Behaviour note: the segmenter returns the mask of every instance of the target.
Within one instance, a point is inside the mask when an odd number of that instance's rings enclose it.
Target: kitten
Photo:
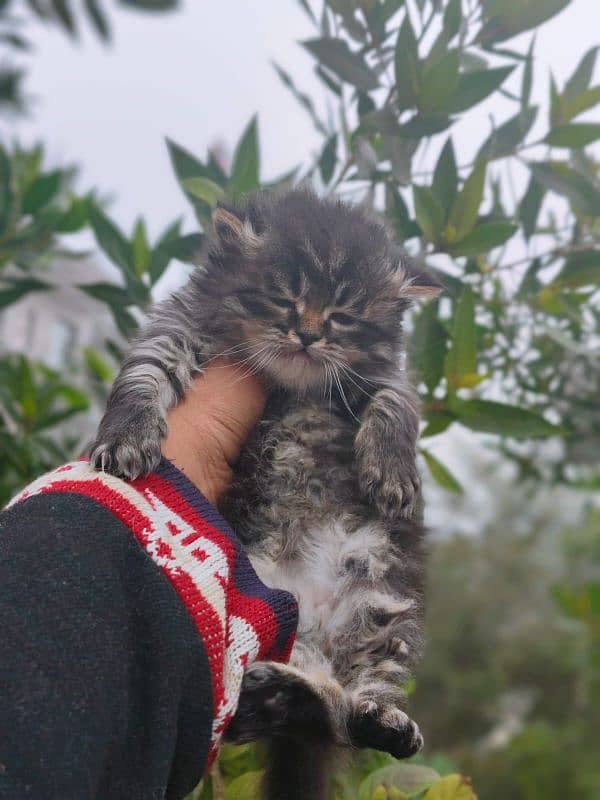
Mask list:
[[[227,735],[238,743],[268,736],[272,743],[272,758],[265,785],[271,800],[326,796],[326,744],[378,748],[401,758],[415,754],[423,742],[417,726],[406,714],[404,688],[421,648],[422,564],[416,443],[419,421],[417,401],[399,365],[402,354],[402,315],[413,299],[438,294],[438,286],[399,256],[382,224],[362,208],[319,198],[305,187],[278,194],[256,193],[242,205],[217,208],[205,266],[193,273],[188,284],[154,310],[147,327],[132,345],[114,385],[90,458],[95,466],[129,478],[148,472],[158,463],[167,410],[182,398],[192,379],[212,357],[222,354],[269,376],[275,386],[262,419],[245,448],[223,511],[242,541],[256,571],[266,584],[294,592],[300,604],[299,630],[289,665],[256,662],[246,672],[239,707]]]

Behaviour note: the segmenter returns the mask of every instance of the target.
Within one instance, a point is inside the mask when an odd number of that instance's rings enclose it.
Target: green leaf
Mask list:
[[[448,51],[432,66],[423,73],[418,99],[418,107],[426,112],[432,112],[445,107],[448,101],[454,94],[459,82],[459,55],[458,50],[454,49]]]
[[[430,452],[422,450],[420,451],[426,462],[430,472],[435,481],[444,489],[455,494],[463,494],[463,487],[452,475],[447,468]]]
[[[192,177],[182,181],[183,188],[193,197],[203,201],[211,207],[215,206],[224,193],[222,188],[217,184],[207,178],[199,177]]]
[[[522,110],[493,131],[481,147],[477,157],[481,159],[492,160],[511,154],[526,137],[535,121],[538,109],[536,105]]]
[[[443,27],[447,40],[449,41],[459,33],[460,27],[462,20],[462,13],[461,0],[449,0],[448,4],[444,12],[443,21]]]
[[[494,248],[502,245],[516,233],[518,226],[508,221],[492,221],[490,222],[484,222],[476,226],[472,231],[459,241],[453,244],[448,248],[448,252],[454,256],[474,256],[488,252]]]
[[[14,203],[13,174],[12,163],[3,146],[0,143],[0,234],[4,233],[11,220]]]
[[[442,379],[444,372],[444,366],[447,350],[448,334],[445,328],[438,319],[438,302],[431,302],[424,305],[414,322],[414,328],[409,340],[409,362],[412,370],[416,371],[427,387],[431,395]]]
[[[536,230],[537,221],[544,197],[544,187],[531,175],[527,189],[520,203],[518,211],[518,217],[521,223],[525,239],[529,240]]]
[[[410,238],[421,235],[421,230],[415,221],[411,219],[405,201],[395,185],[386,184],[386,211],[394,227],[395,232],[398,239],[403,242]]]
[[[424,796],[423,800],[477,800],[477,796],[473,790],[469,779],[463,776],[456,774],[452,774],[446,776],[428,790]]]
[[[564,288],[580,288],[588,285],[596,287],[600,286],[600,249],[590,249],[592,250],[576,253],[570,256],[559,273],[553,280],[550,285],[551,287]]]
[[[396,100],[398,108],[403,109],[415,106],[420,92],[421,74],[421,66],[419,58],[417,40],[408,14],[405,15],[396,40],[395,51],[395,78]]]
[[[453,96],[448,100],[446,110],[452,113],[464,111],[476,105],[498,89],[516,67],[503,67],[486,70],[476,70],[463,73],[459,76],[458,84]]]
[[[529,162],[529,168],[536,179],[548,189],[562,195],[566,196],[577,210],[586,215],[595,216],[600,216],[600,193],[587,178],[564,162]]]
[[[224,800],[259,800],[261,794],[261,790],[264,774],[264,770],[256,770],[247,772],[234,779],[225,787]]]
[[[177,258],[178,243],[181,242],[181,222],[178,220],[168,227],[158,240],[152,252],[148,269],[151,283],[153,285],[161,278],[164,272],[173,258]],[[185,248],[184,244],[181,248]]]
[[[444,221],[444,216],[443,211],[432,191],[429,187],[413,185],[413,194],[416,219],[427,240],[435,244],[440,238],[442,232]]]
[[[447,115],[434,113],[426,114],[419,113],[406,122],[398,126],[397,131],[397,135],[403,138],[410,139],[420,139],[424,137],[428,137],[444,131],[452,124],[452,121]]]
[[[239,193],[245,193],[260,187],[260,159],[258,139],[258,128],[257,119],[255,115],[251,120],[243,133],[234,154],[230,182],[231,186]],[[195,192],[190,190],[196,196],[200,196]]]
[[[427,423],[426,428],[420,433],[420,438],[426,438],[438,435],[446,431],[451,424],[456,420],[455,416],[446,411],[442,412],[438,411],[430,411],[426,416]]]
[[[451,397],[448,401],[448,406],[462,424],[473,430],[519,439],[542,438],[561,434],[562,430],[532,411],[522,408],[492,401],[477,399],[464,400],[457,397]]]
[[[170,258],[174,258],[185,263],[195,263],[199,256],[202,250],[204,240],[204,236],[199,233],[194,233],[182,236],[165,243],[162,247],[166,250]]]
[[[553,124],[555,126],[562,122],[568,122],[578,115],[600,103],[600,86],[596,86],[588,89],[577,95],[572,98],[567,99],[564,97],[560,98],[560,110],[556,112],[554,116],[551,115]]]
[[[53,9],[54,15],[59,19],[67,33],[74,37],[78,34],[77,33],[74,16],[68,0],[51,0],[51,4]]]
[[[32,291],[46,291],[52,288],[50,284],[33,278],[3,278],[1,282],[9,287],[4,289],[0,283],[0,309],[4,308],[17,302]]]
[[[109,283],[95,283],[93,284],[79,284],[79,289],[93,298],[102,302],[112,307],[118,306],[125,307],[131,305],[132,301],[130,296],[126,289]]]
[[[58,220],[55,226],[56,233],[70,233],[78,231],[85,226],[88,220],[88,201],[84,198],[73,197],[70,206]]]
[[[458,189],[458,174],[454,149],[451,137],[449,137],[446,142],[441,152],[435,167],[433,177],[432,190],[444,213],[444,222],[446,222],[457,195]]]
[[[486,172],[486,161],[477,161],[472,172],[465,182],[452,207],[448,221],[447,238],[450,243],[461,239],[472,230],[477,219],[479,209],[483,196]]]
[[[211,204],[195,196],[185,189],[184,182],[188,179],[194,177],[203,178],[221,187],[225,185],[226,177],[220,167],[211,155],[209,162],[205,165],[183,148],[168,139],[166,139],[167,145],[171,162],[177,178],[188,199],[193,205],[196,215],[204,225],[209,221],[212,208]]]
[[[527,298],[533,294],[537,294],[541,288],[541,284],[538,275],[539,272],[542,267],[542,261],[538,258],[534,258],[523,276],[516,295],[517,299],[522,299]]]
[[[323,37],[302,42],[303,46],[323,65],[344,81],[363,91],[367,92],[377,88],[380,84],[377,76],[370,68],[359,53],[352,51],[344,40],[331,37]]]
[[[521,108],[524,109],[530,106],[533,72],[533,54],[535,42],[535,34],[531,41],[523,71],[523,75],[521,89]]]
[[[340,99],[342,95],[342,84],[337,82],[328,71],[324,69],[321,65],[317,65],[314,71],[316,75],[323,84],[334,94]]]
[[[589,88],[593,75],[597,54],[599,47],[595,45],[584,54],[574,72],[564,87],[563,96],[569,99],[576,97]]]
[[[113,370],[102,354],[90,347],[85,347],[83,350],[83,355],[87,369],[96,380],[102,383],[107,384],[111,382],[114,377]]]
[[[381,786],[387,789],[394,788],[404,793],[409,797],[415,797],[439,780],[439,774],[431,768],[419,764],[397,763],[374,770],[358,786],[357,800],[371,800],[376,789]],[[385,797],[389,796],[386,791]]]
[[[119,0],[123,4],[139,10],[162,12],[174,10],[179,6],[181,0]]]
[[[127,279],[135,276],[135,272],[132,249],[130,244],[123,234],[111,220],[94,204],[90,203],[88,211],[88,216],[98,244],[113,263],[121,269]]]
[[[534,0],[505,0],[501,3],[497,1],[487,4],[486,20],[476,38],[476,42],[485,46],[506,40],[520,33],[537,27],[564,9],[569,4],[571,0],[545,0],[541,3]]]
[[[448,384],[449,391],[453,392],[462,387],[474,387],[482,378],[477,372],[477,332],[475,322],[475,302],[473,293],[469,287],[465,287],[456,304],[453,319],[451,344],[445,359],[445,373]]]
[[[58,192],[62,183],[63,175],[59,170],[42,175],[35,179],[26,190],[23,197],[21,206],[24,214],[34,214],[51,200]]]
[[[132,249],[134,266],[136,274],[140,277],[146,273],[150,259],[150,248],[145,224],[143,220],[139,219],[136,224],[132,240]]]
[[[105,41],[110,41],[110,27],[106,16],[98,0],[85,0],[85,6],[90,20],[99,36]]]
[[[548,144],[555,147],[578,148],[584,147],[599,139],[600,139],[600,123],[572,123],[554,129],[547,135],[544,141]]]
[[[333,176],[335,169],[337,158],[337,147],[338,139],[337,134],[333,134],[326,142],[318,162],[319,171],[324,184],[328,184]]]
[[[210,169],[189,152],[171,140],[167,138],[166,141],[170,159],[175,173],[180,183],[184,180],[191,177],[198,176],[206,177],[216,182],[215,176],[212,174]]]

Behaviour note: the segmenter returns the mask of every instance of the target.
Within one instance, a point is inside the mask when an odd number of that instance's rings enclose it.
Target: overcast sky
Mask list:
[[[173,177],[163,141],[166,135],[202,156],[213,142],[223,140],[231,148],[254,111],[259,114],[265,176],[271,177],[304,160],[319,147],[319,139],[306,115],[280,83],[271,66],[271,59],[280,62],[298,79],[299,85],[322,97],[322,88],[312,74],[312,61],[296,42],[315,34],[307,18],[295,0],[219,0],[215,2],[184,0],[179,14],[149,15],[118,10],[111,14],[115,33],[113,46],[106,48],[86,29],[80,44],[71,44],[62,33],[42,25],[31,26],[37,52],[28,61],[30,72],[27,86],[34,99],[30,119],[11,123],[8,128],[29,142],[39,138],[46,142],[50,159],[55,162],[75,162],[83,165],[82,186],[94,185],[115,195],[113,211],[123,225],[130,225],[138,214],[146,216],[154,233],[187,208]],[[540,29],[537,45],[537,93],[546,96],[548,68],[563,78],[571,72],[584,51],[599,41],[598,0],[574,0],[570,7]],[[497,100],[492,108],[484,102],[457,131],[460,162],[467,162],[488,128],[490,110],[500,120],[514,108]],[[510,42],[511,47],[526,49],[531,37],[527,34]]]

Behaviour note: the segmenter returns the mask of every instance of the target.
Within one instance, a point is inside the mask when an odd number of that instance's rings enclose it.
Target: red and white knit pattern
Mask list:
[[[197,493],[209,509],[208,520],[189,499],[190,483],[170,465],[146,477],[127,482],[108,474],[95,471],[85,460],[64,465],[33,482],[12,501],[11,505],[36,494],[52,492],[76,492],[96,500],[108,509],[132,531],[139,543],[170,581],[192,617],[205,647],[212,676],[213,702],[213,727],[209,764],[213,760],[223,732],[236,709],[245,666],[258,658],[287,661],[292,646],[297,616],[295,601],[287,593],[269,589],[260,583],[234,535],[224,524],[215,524],[219,514]],[[284,633],[284,647],[275,645]],[[183,492],[181,480],[187,484]]]

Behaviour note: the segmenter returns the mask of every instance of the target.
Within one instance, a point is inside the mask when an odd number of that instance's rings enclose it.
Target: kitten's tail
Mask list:
[[[264,800],[326,800],[329,796],[333,746],[323,740],[295,737],[276,737],[269,742],[269,751],[264,786]]]

